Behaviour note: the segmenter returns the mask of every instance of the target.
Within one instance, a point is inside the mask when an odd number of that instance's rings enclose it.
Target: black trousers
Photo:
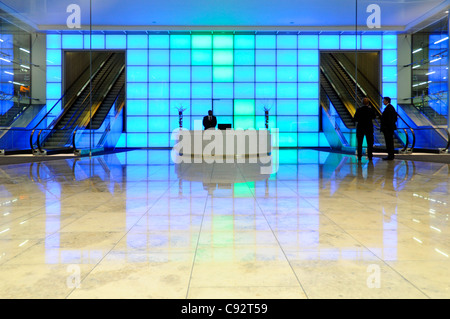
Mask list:
[[[388,157],[389,158],[394,158],[394,132],[392,131],[385,131],[383,132],[385,139],[386,146]]]
[[[357,130],[357,155],[359,159],[361,159],[363,154],[362,153],[362,147],[364,139],[364,137],[366,138],[367,146],[367,154],[370,160],[372,158],[373,154],[373,142],[374,144],[373,130]]]

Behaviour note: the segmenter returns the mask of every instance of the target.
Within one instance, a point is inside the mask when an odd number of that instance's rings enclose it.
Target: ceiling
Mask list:
[[[367,20],[373,11],[368,11],[368,6],[375,3],[380,7],[381,30],[405,31],[433,17],[437,14],[442,16],[450,4],[450,0],[358,0],[356,6],[356,0],[166,0],[162,1],[136,0],[59,0],[0,0],[0,8],[12,14],[37,30],[67,30],[66,21],[70,14],[66,8],[71,4],[78,4],[81,10],[81,29],[89,29],[91,20],[93,30],[246,30],[312,30],[316,31],[327,30],[355,30],[356,21],[358,30],[378,30],[367,28]]]

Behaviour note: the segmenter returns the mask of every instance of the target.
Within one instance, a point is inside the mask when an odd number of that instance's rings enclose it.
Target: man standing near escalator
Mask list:
[[[380,130],[384,134],[386,145],[387,153],[387,157],[384,157],[383,160],[392,160],[395,158],[394,151],[394,132],[397,128],[396,124],[397,120],[397,113],[395,109],[392,105],[390,97],[383,97],[383,104],[386,106],[381,116]]]
[[[357,138],[357,153],[358,161],[361,161],[362,157],[362,152],[364,137],[366,138],[367,148],[367,155],[370,162],[372,160],[373,152],[373,145],[374,141],[373,132],[373,120],[375,119],[376,115],[373,109],[370,105],[370,102],[368,98],[364,98],[362,106],[356,110],[354,117],[354,121],[357,122],[356,132]]]

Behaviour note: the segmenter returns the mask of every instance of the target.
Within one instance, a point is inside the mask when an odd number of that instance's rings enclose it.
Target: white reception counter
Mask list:
[[[272,151],[272,135],[270,131],[265,129],[259,130],[235,130],[231,129],[221,130],[212,129],[204,130],[182,130],[172,133],[172,139],[177,140],[173,149],[177,154],[182,156],[216,157],[220,156],[228,158],[262,156],[270,156]]]

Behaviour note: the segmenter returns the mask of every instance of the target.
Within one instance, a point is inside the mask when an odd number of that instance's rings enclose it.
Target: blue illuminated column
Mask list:
[[[382,59],[382,95],[385,96],[391,97],[392,101],[392,105],[397,106],[398,101],[397,82],[398,77],[397,68],[397,36],[394,34],[387,34],[383,35],[372,35],[362,36],[362,39],[366,41],[361,43],[367,46],[367,42],[372,41],[372,46],[376,49],[381,49]],[[363,49],[365,48],[363,45]]]
[[[52,113],[55,117],[59,113],[62,107],[61,102],[58,102],[61,96],[62,90],[62,35],[58,34],[47,34],[47,72],[46,76],[47,86],[47,97],[46,95],[47,103],[47,112],[51,110],[54,106]],[[71,38],[65,38],[65,46],[69,46]],[[83,39],[81,35],[79,35],[79,39]],[[48,125],[51,121],[52,116],[49,120]]]
[[[14,80],[14,68],[12,60],[14,60],[14,53],[13,44],[14,40],[12,34],[1,34],[0,39],[0,44],[1,52],[5,54],[0,61],[0,68],[1,74],[0,89],[2,92],[11,96],[14,95],[14,84],[12,83]],[[0,100],[0,115],[2,115],[8,111],[14,104],[13,100],[5,99]]]
[[[326,44],[329,46],[333,44],[327,44],[328,38],[322,38],[317,35],[299,35],[298,38],[298,147],[323,146],[327,140],[319,138],[319,129],[318,125],[319,121],[319,45],[323,46]]]

